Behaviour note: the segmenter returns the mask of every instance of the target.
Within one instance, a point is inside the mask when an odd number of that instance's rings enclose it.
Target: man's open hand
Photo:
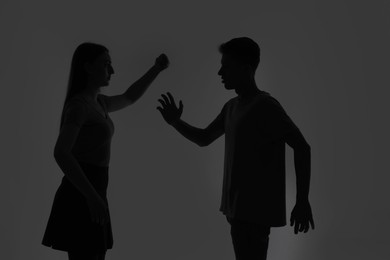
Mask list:
[[[183,111],[183,104],[181,100],[179,103],[179,107],[176,106],[175,101],[172,95],[168,92],[166,93],[168,94],[161,94],[162,98],[158,99],[159,103],[160,102],[161,106],[157,107],[157,108],[161,113],[166,122],[171,125],[180,119],[181,115]]]

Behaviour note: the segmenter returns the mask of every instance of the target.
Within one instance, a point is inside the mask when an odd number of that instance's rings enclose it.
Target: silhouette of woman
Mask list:
[[[64,174],[62,181],[56,193],[46,229],[43,239],[42,244],[58,250],[67,251],[70,260],[104,260],[107,249],[111,249],[113,245],[113,240],[109,210],[106,194],[108,182],[108,169],[110,157],[110,145],[115,126],[107,113],[122,109],[132,104],[140,98],[160,72],[168,67],[169,62],[166,54],[161,54],[156,60],[154,65],[138,80],[127,89],[122,95],[108,96],[100,94],[100,88],[109,85],[110,76],[114,73],[108,49],[101,45],[93,43],[83,43],[77,47],[73,55],[67,93],[65,100],[61,117],[60,132],[54,150],[54,158]]]

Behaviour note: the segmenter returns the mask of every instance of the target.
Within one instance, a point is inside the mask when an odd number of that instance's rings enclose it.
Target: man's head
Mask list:
[[[219,50],[222,53],[221,68],[218,73],[222,78],[226,89],[236,89],[242,85],[244,85],[254,78],[255,72],[257,68],[260,61],[260,49],[256,42],[249,38],[245,37],[235,38],[227,42],[220,45]]]

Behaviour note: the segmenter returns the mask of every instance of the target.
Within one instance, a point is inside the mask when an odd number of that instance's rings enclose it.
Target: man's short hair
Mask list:
[[[251,39],[247,37],[242,37],[238,38],[235,38],[227,42],[220,45],[218,50],[223,54],[227,54],[242,62],[251,66],[255,70],[256,70],[260,61],[260,49],[257,43]]]

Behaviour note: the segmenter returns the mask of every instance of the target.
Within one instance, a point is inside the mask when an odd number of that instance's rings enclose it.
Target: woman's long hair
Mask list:
[[[106,52],[108,52],[108,49],[102,45],[93,43],[86,42],[79,45],[76,49],[73,55],[71,64],[71,68],[69,78],[67,91],[65,99],[61,116],[60,127],[62,127],[63,121],[64,110],[68,101],[77,94],[81,92],[86,88],[87,84],[87,74],[84,66],[88,62],[93,62],[97,57]]]

